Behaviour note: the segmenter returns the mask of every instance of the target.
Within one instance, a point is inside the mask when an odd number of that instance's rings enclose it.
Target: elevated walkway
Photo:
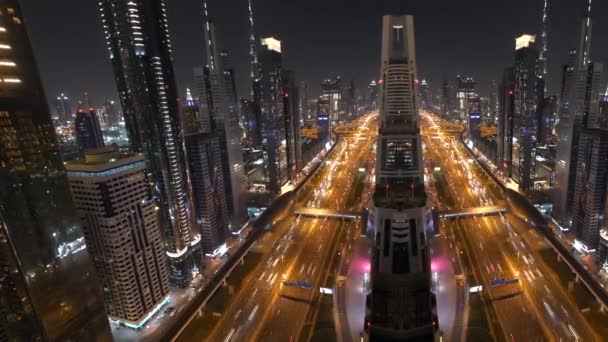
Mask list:
[[[298,208],[294,210],[295,215],[300,215],[312,217],[321,217],[340,218],[356,220],[357,219],[361,219],[363,215],[363,212],[347,211],[339,211],[330,209],[312,208]]]
[[[439,218],[455,218],[467,216],[477,216],[492,215],[506,212],[507,208],[504,206],[481,206],[483,207],[478,207],[458,209],[450,210],[438,211]]]

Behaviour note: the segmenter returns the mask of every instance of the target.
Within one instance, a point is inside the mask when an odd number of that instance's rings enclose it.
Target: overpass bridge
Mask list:
[[[507,208],[504,206],[480,206],[482,207],[477,207],[458,209],[446,210],[437,212],[438,218],[455,218],[469,216],[476,216],[493,215],[506,212]]]
[[[298,208],[294,210],[294,214],[299,215],[313,217],[321,217],[338,218],[349,219],[354,220],[363,218],[363,212],[351,211],[342,211],[330,209],[314,208]]]

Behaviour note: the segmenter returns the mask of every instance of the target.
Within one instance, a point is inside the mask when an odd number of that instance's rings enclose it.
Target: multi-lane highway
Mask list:
[[[485,300],[488,317],[498,322],[500,329],[494,332],[509,340],[523,341],[564,340],[592,341],[599,339],[581,314],[567,290],[561,286],[552,270],[544,263],[538,252],[539,244],[543,242],[534,231],[511,216],[499,215],[449,219],[448,226],[459,241],[452,244],[462,246],[462,253],[472,261],[474,280],[468,280],[483,286],[482,295]],[[436,182],[438,203],[450,206],[439,209],[470,208],[503,204],[505,200],[500,190],[467,153],[456,134],[448,132],[453,126],[425,113],[422,117],[423,135],[426,143],[425,156],[433,168],[433,178]],[[493,286],[499,279],[518,279],[514,284]]]
[[[293,215],[273,226],[257,244],[255,250],[262,255],[261,260],[230,298],[222,316],[212,328],[204,333],[204,340],[210,341],[277,340],[284,341],[297,340],[304,330],[308,335],[315,332],[303,329],[305,323],[314,327],[315,305],[311,305],[319,299],[319,287],[331,269],[330,264],[342,241],[336,241],[340,231],[358,229],[360,221],[336,218],[307,218],[297,215]],[[300,191],[297,195],[297,206],[338,210],[361,209],[363,183],[370,178],[361,175],[370,175],[369,159],[374,150],[369,136],[359,136],[355,133],[341,139],[325,163]],[[188,330],[188,336],[180,336],[180,341],[190,341],[192,336],[202,337],[196,331],[197,324],[202,325],[200,320],[194,320]],[[358,127],[367,132],[375,123],[372,115],[359,120]],[[285,287],[282,282],[299,282],[310,282],[310,289]]]

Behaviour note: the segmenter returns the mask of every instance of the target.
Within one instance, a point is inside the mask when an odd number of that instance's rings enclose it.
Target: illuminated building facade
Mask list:
[[[144,153],[153,184],[154,194],[159,204],[160,225],[164,232],[165,244],[170,262],[170,278],[172,283],[179,286],[186,286],[191,279],[193,266],[192,251],[200,250],[198,243],[200,239],[193,233],[191,225],[191,210],[187,191],[185,159],[178,107],[178,96],[173,69],[171,40],[169,36],[166,5],[166,0],[102,0],[98,3],[110,58],[113,69],[132,151]]]
[[[526,192],[533,189],[535,176],[535,158],[537,139],[538,119],[540,115],[541,103],[544,98],[544,81],[538,72],[539,52],[536,46],[536,36],[525,34],[515,39],[515,62],[513,71],[514,75],[514,96],[512,121],[513,127],[511,166],[511,176],[519,186],[519,190]]]
[[[302,156],[300,132],[300,115],[298,103],[299,95],[298,88],[296,87],[295,74],[292,70],[283,70],[283,88],[285,136],[287,159],[288,164],[287,169],[289,179],[293,180],[302,167]]]
[[[280,192],[282,185],[288,181],[286,144],[285,137],[283,86],[282,78],[283,74],[281,47],[281,42],[273,37],[261,39],[261,47],[259,55],[260,69],[260,79],[255,92],[255,102],[260,105],[261,117],[262,146],[264,162],[264,177],[267,190],[274,193]]]
[[[383,16],[381,73],[382,77],[379,132],[377,144],[376,179],[373,210],[370,214],[373,218],[375,233],[375,241],[372,254],[371,291],[369,295],[365,327],[370,341],[383,340],[432,340],[434,335],[432,295],[430,291],[430,268],[429,253],[426,236],[426,194],[424,189],[422,151],[414,82],[416,71],[413,16]]]
[[[66,163],[72,195],[83,226],[87,247],[93,258],[98,276],[104,290],[103,294],[107,312],[110,318],[131,327],[140,328],[156,308],[167,301],[169,289],[169,274],[162,235],[156,212],[158,208],[147,179],[146,162],[141,154],[119,152],[115,146],[87,151],[84,158]]]
[[[207,2],[203,0],[204,24],[204,31],[207,75],[208,79],[205,83],[207,88],[207,107],[210,114],[211,128],[218,134],[222,154],[226,157],[222,160],[226,197],[227,195],[232,230],[237,230],[244,225],[247,219],[246,209],[243,196],[245,191],[245,174],[241,141],[242,137],[234,76],[234,71],[229,65],[227,51],[219,51],[216,35],[216,24],[209,18]]]
[[[70,195],[68,183],[49,109],[19,3],[14,0],[0,1],[0,299],[0,341],[111,341],[110,330],[94,268],[84,242],[84,236]]]
[[[590,57],[591,31],[590,4],[582,21],[578,48],[570,51],[569,64],[564,67],[564,74],[562,80],[562,95],[557,133],[558,137],[556,161],[556,190],[554,194],[554,203],[553,216],[563,228],[568,228],[572,225],[576,171],[579,154],[577,148],[579,142],[581,131],[584,127],[589,127],[589,110],[593,98],[598,99],[597,95],[600,91],[600,85],[602,66],[597,63],[591,63]]]

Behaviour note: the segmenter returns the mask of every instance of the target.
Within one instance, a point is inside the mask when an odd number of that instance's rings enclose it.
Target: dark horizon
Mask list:
[[[523,0],[492,4],[482,0],[469,0],[464,3],[435,0],[400,7],[396,1],[380,0],[372,7],[343,0],[335,0],[330,3],[314,0],[303,2],[288,2],[273,0],[254,0],[256,26],[259,37],[272,35],[282,40],[285,65],[295,71],[297,82],[307,82],[313,96],[319,93],[321,80],[329,76],[340,75],[346,80],[355,79],[358,89],[366,88],[370,80],[377,78],[379,66],[379,41],[382,15],[389,13],[405,13],[414,15],[416,35],[418,70],[419,76],[427,79],[435,93],[445,77],[453,79],[459,74],[473,76],[478,83],[477,90],[483,97],[488,95],[491,81],[500,79],[503,68],[512,64],[514,57],[514,38],[523,32],[540,35],[542,0],[532,2]],[[97,103],[108,97],[116,99],[116,90],[102,32],[97,3],[72,0],[64,0],[59,7],[56,2],[22,1],[31,37],[48,98],[52,99],[60,92],[64,92],[73,99],[77,99],[87,90]],[[181,0],[179,5],[168,3],[169,23],[174,49],[174,63],[180,95],[185,95],[185,88],[192,85],[192,68],[203,64],[201,0]],[[247,97],[249,92],[247,0],[214,1],[209,0],[210,11],[217,24],[221,47],[229,51],[236,73],[239,97]],[[584,0],[569,0],[564,3],[549,2],[548,63],[549,94],[558,93],[562,65],[566,62],[568,49],[575,46],[579,24],[585,4]],[[596,21],[593,25],[592,60],[607,62],[608,46],[600,43],[608,37],[608,23]],[[592,12],[596,17],[608,10],[608,3],[594,3]]]

